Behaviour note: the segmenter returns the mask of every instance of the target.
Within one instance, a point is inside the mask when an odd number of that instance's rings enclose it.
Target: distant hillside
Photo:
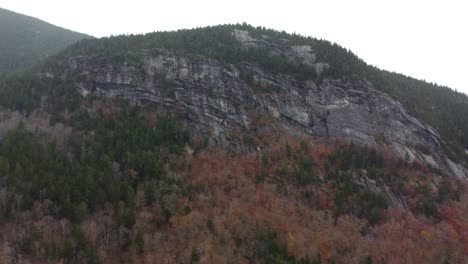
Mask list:
[[[0,8],[0,73],[5,73],[23,70],[56,53],[67,46],[79,40],[86,38],[90,38],[90,36],[65,29],[53,25],[35,18],[16,13],[11,11]]]

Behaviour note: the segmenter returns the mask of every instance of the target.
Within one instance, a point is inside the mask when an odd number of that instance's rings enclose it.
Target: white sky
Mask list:
[[[114,0],[0,0],[0,7],[38,18],[59,26],[92,35],[96,37],[129,33],[141,33],[229,23],[246,22],[255,26],[262,26],[329,40],[350,49],[367,62],[382,68],[451,87],[468,94],[468,74],[466,65],[468,61],[468,0],[310,0],[306,1],[294,0],[285,1],[225,0],[162,0],[134,0],[130,1]]]

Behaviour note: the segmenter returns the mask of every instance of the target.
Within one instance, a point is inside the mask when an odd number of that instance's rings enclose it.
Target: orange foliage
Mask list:
[[[326,181],[318,185],[296,186],[291,172],[279,177],[275,174],[286,161],[293,167],[298,162],[297,154],[288,157],[284,147],[287,143],[293,149],[293,153],[299,153],[299,140],[287,137],[270,142],[269,148],[263,148],[261,152],[234,154],[222,149],[208,149],[187,159],[185,164],[175,173],[181,182],[190,186],[190,196],[179,198],[177,209],[164,227],[154,224],[163,211],[157,205],[149,206],[141,205],[137,216],[137,225],[145,230],[145,254],[138,258],[134,249],[128,253],[121,253],[118,243],[104,247],[106,234],[116,228],[110,224],[105,231],[96,219],[87,220],[84,224],[87,238],[99,247],[99,254],[104,263],[126,262],[163,263],[188,263],[192,250],[196,249],[200,256],[200,263],[251,263],[259,246],[258,234],[274,231],[280,244],[286,246],[288,253],[299,259],[304,258],[315,259],[319,254],[325,263],[359,263],[369,256],[377,263],[382,260],[386,263],[442,263],[445,256],[450,253],[452,263],[463,263],[468,253],[467,239],[468,229],[467,225],[468,213],[466,190],[459,201],[447,203],[440,208],[443,219],[439,222],[416,215],[404,208],[392,207],[383,212],[386,218],[381,224],[369,228],[367,221],[350,214],[335,217],[333,212],[336,182]],[[299,155],[310,155],[319,166],[317,174],[323,173],[322,167],[333,147],[327,143],[312,143],[308,140],[308,152]],[[62,241],[70,238],[62,231],[58,222],[50,219],[36,224],[43,230],[43,239],[47,241],[55,239]],[[407,189],[416,193],[419,183],[430,178],[427,173],[414,173],[411,179],[417,183],[406,184]],[[6,238],[14,237],[16,232],[24,236],[26,228],[13,223],[3,233]],[[263,181],[256,181],[256,175],[262,172],[267,176]],[[262,164],[261,154],[268,155],[268,165]],[[413,206],[412,197],[404,197],[407,205]],[[104,218],[109,223],[112,219],[112,213],[107,213]],[[127,254],[125,258],[117,259],[119,254]],[[267,139],[273,135],[263,135]],[[132,238],[136,235],[133,229]]]
[[[322,242],[319,246],[320,257],[321,256],[327,263],[330,259],[331,255],[331,249],[330,245],[326,242]]]

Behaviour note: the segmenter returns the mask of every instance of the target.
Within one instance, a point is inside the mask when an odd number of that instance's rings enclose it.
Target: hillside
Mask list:
[[[351,52],[338,45],[322,40],[279,32],[262,28],[254,28],[248,25],[228,25],[192,30],[180,30],[176,32],[161,32],[132,36],[121,36],[81,42],[62,53],[63,57],[86,54],[103,57],[117,61],[124,59],[136,59],[141,51],[157,48],[167,49],[190,54],[197,54],[229,63],[238,64],[244,61],[254,61],[269,71],[290,74],[299,79],[314,79],[318,81],[327,77],[358,76],[372,82],[376,89],[388,94],[401,103],[414,116],[434,127],[442,136],[448,153],[452,159],[468,163],[468,124],[466,116],[458,113],[468,113],[468,98],[465,94],[399,74],[383,71],[368,65]],[[329,66],[318,77],[315,70],[306,65],[294,64],[284,58],[284,54],[269,54],[269,49],[281,46],[285,43],[290,46],[298,46],[305,45],[310,46],[317,61],[322,62]],[[254,50],[245,48],[233,37],[232,32],[235,28],[248,31],[251,35],[245,44],[249,47],[259,47]]]
[[[468,172],[466,166],[468,98],[451,90],[371,67],[349,51],[329,42],[245,25],[225,25],[198,29],[84,40],[69,47],[26,73],[0,78],[0,254],[0,263],[311,263],[462,263],[467,258]]]
[[[0,8],[0,34],[1,38],[0,45],[0,73],[9,73],[30,68],[36,64],[57,53],[69,45],[85,38],[90,38],[90,36],[65,29],[55,26],[35,18],[15,13],[11,11]]]

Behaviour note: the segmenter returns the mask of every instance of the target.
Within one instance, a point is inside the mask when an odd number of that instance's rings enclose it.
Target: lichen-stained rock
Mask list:
[[[311,134],[315,136],[346,140],[385,148],[404,159],[416,160],[464,180],[468,180],[468,172],[461,166],[449,160],[443,150],[440,137],[432,128],[409,115],[399,102],[376,90],[370,82],[355,78],[337,79],[323,78],[319,84],[312,80],[301,81],[287,75],[268,72],[253,62],[244,62],[239,65],[233,65],[196,55],[183,55],[169,50],[157,49],[141,51],[138,63],[133,62],[113,63],[99,58],[82,56],[70,58],[62,63],[63,72],[57,74],[65,77],[69,75],[78,76],[76,83],[84,96],[107,96],[123,98],[136,101],[152,101],[162,109],[183,111],[185,115],[185,122],[192,132],[208,136],[214,143],[225,143],[231,139],[229,132],[234,130],[247,129],[253,125],[254,117],[260,115],[270,115],[275,121],[291,129]],[[294,46],[289,52],[303,58],[305,63],[317,63],[313,55],[303,55],[312,51],[308,48]],[[237,32],[237,37],[245,42],[261,44],[264,40],[256,40],[241,32]],[[251,78],[245,78],[246,71]]]

